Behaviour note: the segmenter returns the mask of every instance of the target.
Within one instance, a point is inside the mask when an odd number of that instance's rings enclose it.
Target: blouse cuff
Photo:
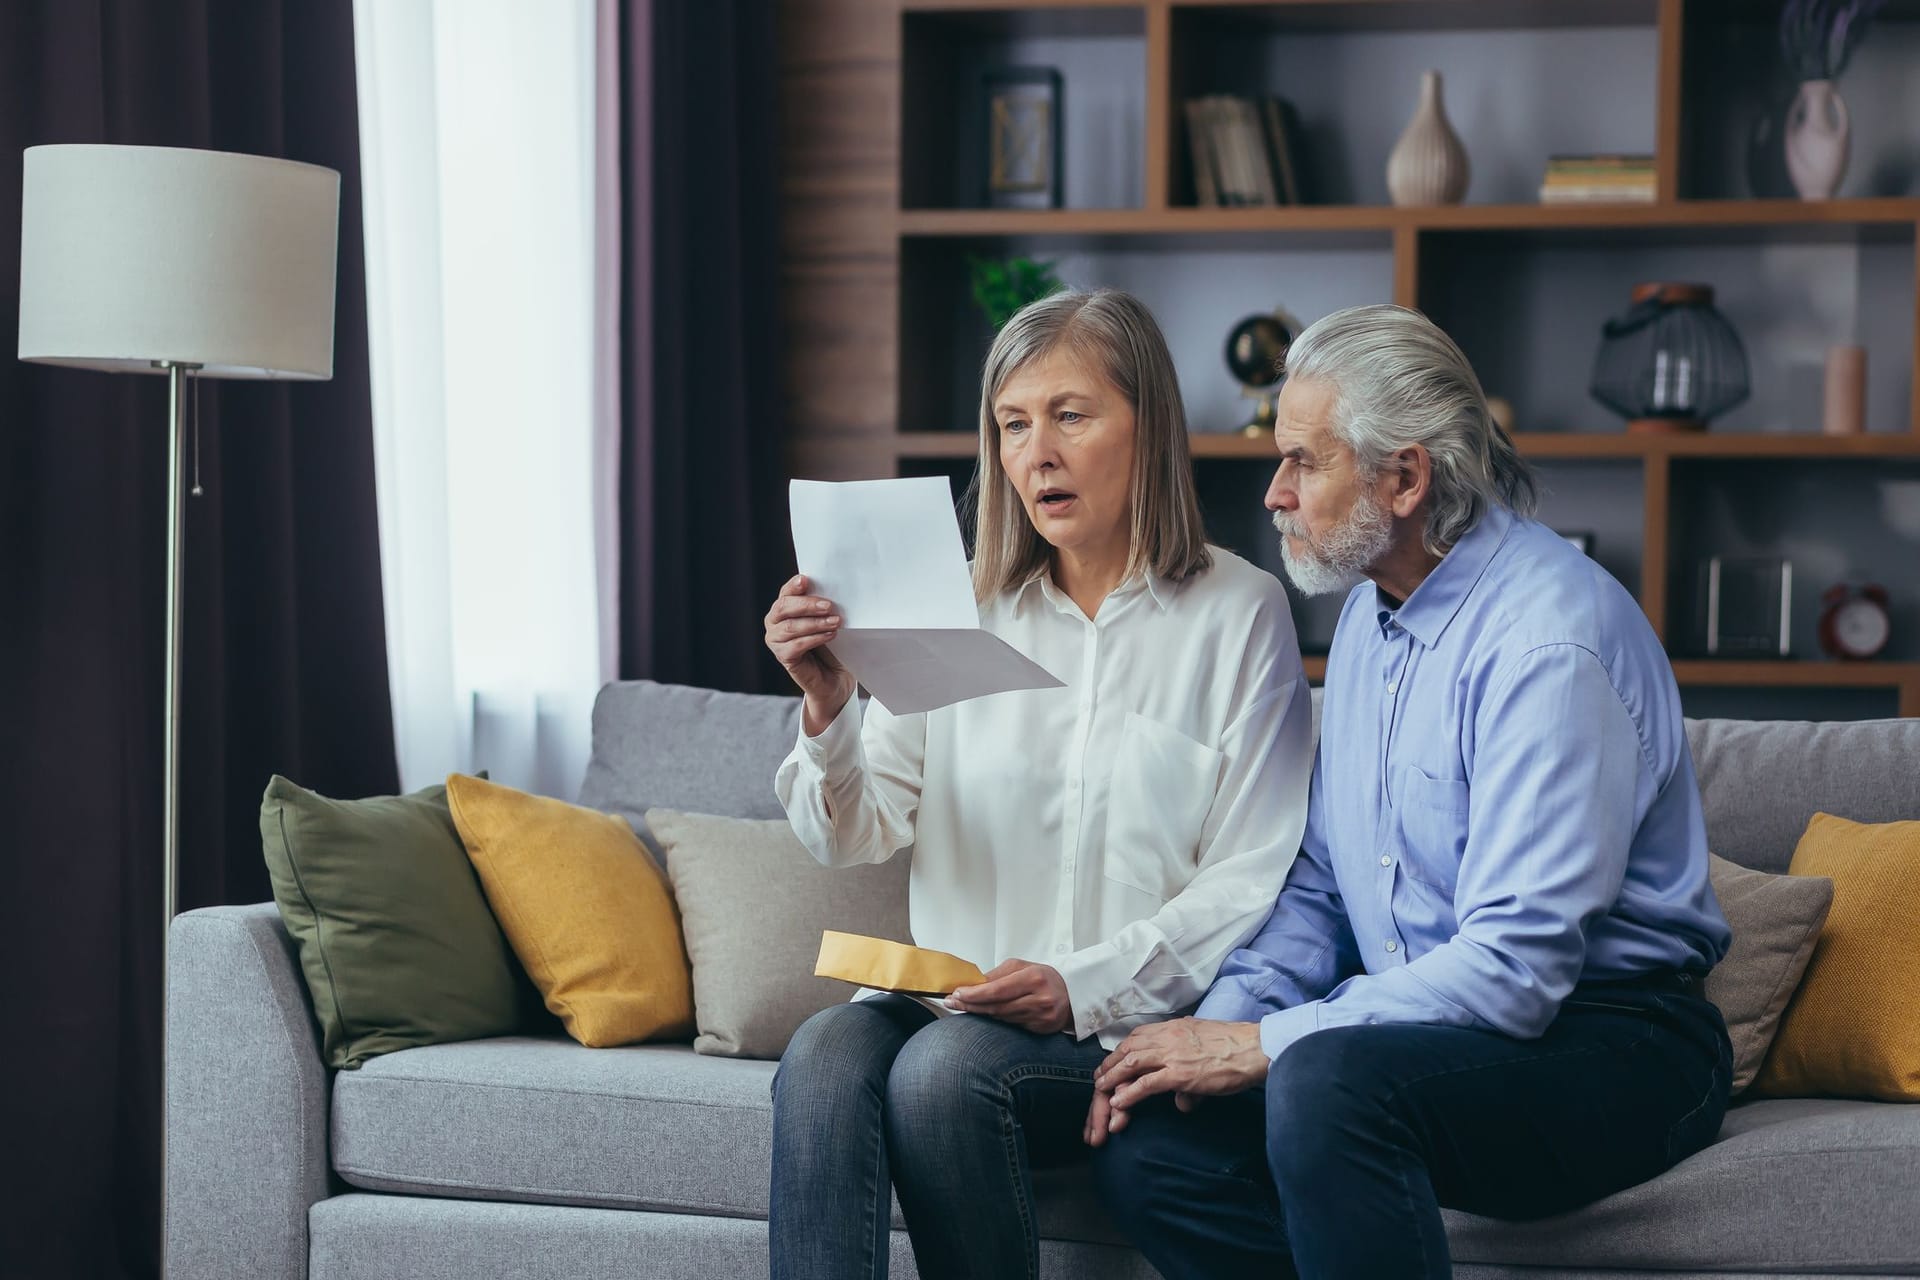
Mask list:
[[[1110,943],[1103,943],[1051,960],[1052,965],[1061,976],[1067,988],[1074,1037],[1084,1039],[1134,1012],[1126,998],[1132,989],[1136,966]]]
[[[798,737],[798,757],[829,780],[843,777],[856,768],[859,762],[861,712],[857,693],[849,697],[837,715],[817,737],[806,734],[803,710]]]

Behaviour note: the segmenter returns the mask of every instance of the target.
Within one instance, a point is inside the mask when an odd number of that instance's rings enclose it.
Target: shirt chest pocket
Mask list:
[[[1107,835],[1102,874],[1165,901],[1177,895],[1195,874],[1200,834],[1212,805],[1224,757],[1222,752],[1196,741],[1164,724],[1129,711],[1116,752],[1108,799]]]
[[[1433,778],[1410,764],[1401,770],[1396,789],[1396,819],[1402,842],[1402,869],[1407,876],[1441,892],[1451,901],[1467,839],[1470,802],[1470,785],[1464,780]]]

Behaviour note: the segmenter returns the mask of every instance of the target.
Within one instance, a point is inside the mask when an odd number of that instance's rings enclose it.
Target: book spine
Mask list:
[[[1215,162],[1200,100],[1190,99],[1184,103],[1196,206],[1202,207],[1218,207],[1221,202],[1215,175]]]

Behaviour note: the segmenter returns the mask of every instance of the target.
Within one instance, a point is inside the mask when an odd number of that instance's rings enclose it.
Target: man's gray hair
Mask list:
[[[1469,532],[1494,503],[1531,515],[1537,498],[1534,478],[1507,433],[1493,419],[1477,375],[1455,341],[1419,312],[1393,305],[1377,304],[1339,310],[1310,325],[1288,348],[1284,367],[1289,378],[1322,383],[1334,393],[1332,432],[1352,451],[1363,479],[1376,477],[1396,452],[1421,445],[1432,459],[1432,474],[1425,542],[1428,551],[1439,556]]]

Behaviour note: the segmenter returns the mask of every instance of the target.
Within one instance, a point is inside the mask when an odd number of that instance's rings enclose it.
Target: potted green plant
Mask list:
[[[1054,263],[1021,257],[997,259],[969,255],[968,260],[972,297],[996,332],[1022,308],[1063,288],[1063,283],[1053,272]]]

